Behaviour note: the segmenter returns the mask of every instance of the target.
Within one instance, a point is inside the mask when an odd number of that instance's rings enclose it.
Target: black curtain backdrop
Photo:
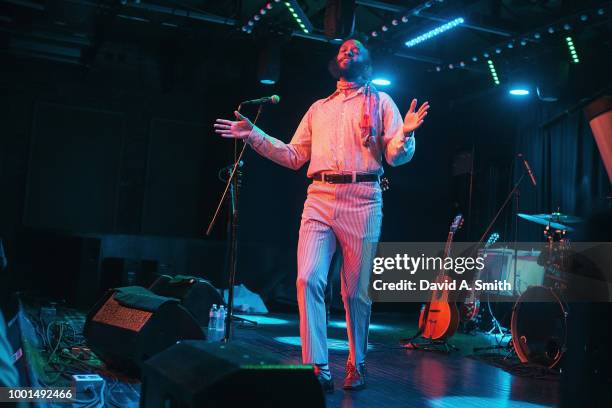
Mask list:
[[[517,132],[516,153],[524,153],[537,179],[537,186],[533,188],[527,175],[523,180],[520,191],[520,212],[532,214],[537,213],[549,213],[559,210],[563,213],[585,217],[607,206],[606,197],[610,192],[610,184],[600,155],[589,125],[581,109],[572,109],[570,102],[544,103],[534,99],[520,108]],[[524,241],[541,241],[543,227],[519,220],[518,239]],[[516,159],[514,181],[519,180],[524,168],[522,161]]]

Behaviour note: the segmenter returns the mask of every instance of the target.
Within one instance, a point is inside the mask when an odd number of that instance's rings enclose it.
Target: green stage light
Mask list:
[[[570,54],[572,61],[572,62],[576,64],[580,62],[575,46],[573,40],[570,36],[569,36],[565,38]]]
[[[492,60],[487,60],[487,63],[493,80],[495,84],[496,85],[500,85],[500,81],[496,71],[496,69]]]

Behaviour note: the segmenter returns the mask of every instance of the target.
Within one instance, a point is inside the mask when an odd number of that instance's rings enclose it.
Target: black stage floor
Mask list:
[[[482,333],[474,334],[456,334],[451,341],[460,349],[450,354],[407,349],[399,345],[400,338],[411,336],[416,328],[416,317],[396,314],[373,314],[371,327],[368,360],[368,385],[366,389],[358,392],[345,392],[341,388],[347,354],[346,333],[343,316],[332,316],[329,329],[330,363],[336,386],[336,392],[327,396],[328,407],[481,407],[532,408],[556,406],[558,401],[559,383],[557,377],[548,375],[536,379],[533,372],[517,371],[513,374],[491,363],[492,359],[473,358],[473,348],[496,344],[500,339]],[[244,316],[258,321],[258,327],[238,323],[234,331],[234,340],[248,343],[272,353],[283,363],[301,363],[297,316],[293,314],[281,314],[275,313],[262,316]],[[140,387],[139,381],[100,371],[109,381],[108,401],[115,402],[106,406],[137,407]],[[36,341],[29,341],[33,346],[28,358],[34,371],[42,367],[41,361],[45,361],[45,355],[36,356]],[[82,314],[70,312],[63,316],[78,331],[83,326]],[[515,362],[512,356],[504,360],[508,350],[503,349],[496,360],[511,368]],[[93,372],[82,365],[72,371]],[[50,373],[42,374],[48,378]]]
[[[435,408],[458,407],[480,407],[533,408],[555,406],[558,400],[559,383],[555,377],[536,378],[513,375],[501,368],[472,357],[473,348],[496,344],[499,339],[482,333],[474,334],[456,334],[451,341],[459,350],[450,354],[406,349],[399,344],[400,339],[412,335],[416,329],[416,317],[409,319],[405,315],[383,314],[374,314],[372,318],[367,362],[368,376],[367,389],[356,392],[348,392],[341,389],[348,349],[346,331],[343,316],[332,317],[328,333],[330,348],[330,364],[337,391],[327,397],[328,407],[430,407]],[[240,327],[235,330],[236,338],[265,349],[278,355],[284,363],[300,363],[300,353],[297,316],[273,314],[257,318],[261,323],[255,328]],[[505,348],[500,355],[500,360],[507,355]],[[509,368],[513,363],[512,355],[507,361]]]

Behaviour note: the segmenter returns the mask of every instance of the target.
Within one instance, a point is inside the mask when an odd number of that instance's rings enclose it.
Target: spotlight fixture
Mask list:
[[[422,42],[426,41],[447,31],[456,27],[464,23],[465,21],[463,18],[459,17],[434,29],[429,31],[414,38],[405,42],[406,47],[413,47],[418,44]]]
[[[268,38],[263,43],[259,49],[257,72],[257,77],[260,83],[266,85],[274,85],[278,80],[280,75],[281,53],[281,40],[278,38]]]
[[[387,79],[383,78],[376,78],[371,81],[376,85],[383,86],[387,86],[391,84],[391,81]]]
[[[496,85],[500,85],[500,81],[497,74],[493,61],[489,59],[487,62],[492,78],[495,84]]]
[[[572,62],[576,64],[580,62],[575,46],[571,37],[569,36],[565,38],[567,44],[572,60]]]
[[[521,87],[522,88],[513,88],[509,90],[509,94],[516,96],[525,96],[530,94],[529,90]]]

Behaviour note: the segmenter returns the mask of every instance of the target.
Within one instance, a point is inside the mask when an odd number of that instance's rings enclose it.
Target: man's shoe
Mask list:
[[[325,393],[333,393],[334,391],[334,383],[332,378],[331,377],[327,378],[322,374],[320,370],[319,371],[315,365],[315,374],[322,388]]]
[[[365,363],[360,364],[356,368],[351,362],[347,362],[346,371],[346,376],[343,385],[343,389],[348,390],[359,390],[365,388],[366,384],[366,372]]]

